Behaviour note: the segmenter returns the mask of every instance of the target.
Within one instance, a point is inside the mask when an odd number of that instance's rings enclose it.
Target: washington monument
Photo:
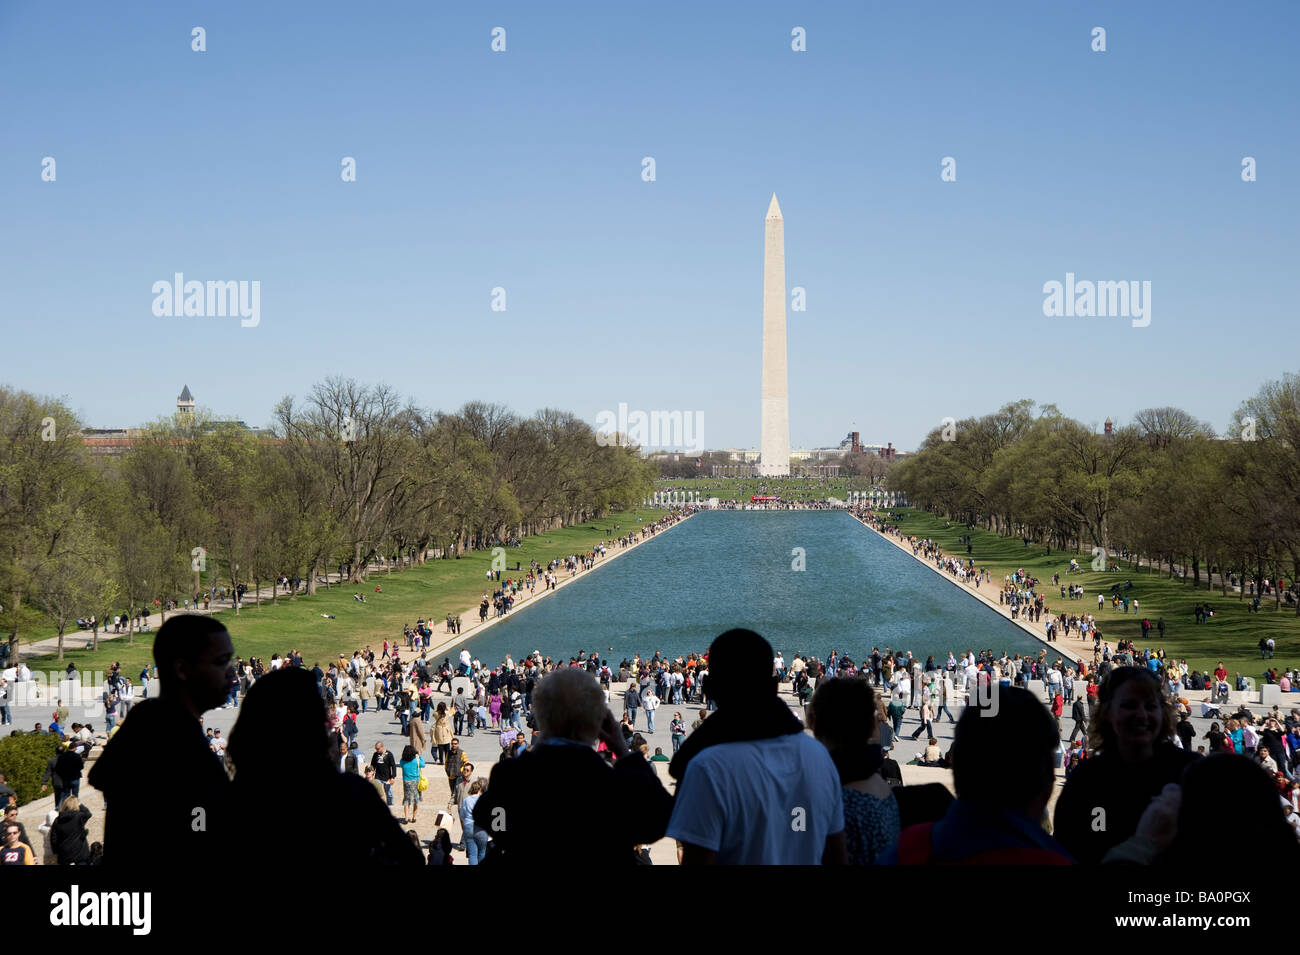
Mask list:
[[[777,199],[773,193],[765,221],[762,369],[761,401],[762,405],[759,476],[789,476],[789,423],[785,296],[784,225]]]

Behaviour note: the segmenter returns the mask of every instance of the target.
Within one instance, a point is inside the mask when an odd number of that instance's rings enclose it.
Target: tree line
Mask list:
[[[656,462],[659,478],[667,480],[678,479],[711,478],[713,466],[735,467],[740,464],[726,451],[706,451],[696,454],[662,454],[651,459]],[[865,487],[872,487],[887,474],[890,464],[873,451],[856,452],[846,451],[841,455],[814,462],[804,462],[791,458],[790,465],[792,472],[808,464],[839,464],[841,477],[859,477],[867,479]]]
[[[334,377],[316,385],[304,399],[285,397],[274,409],[272,426],[261,434],[199,411],[147,424],[121,455],[95,456],[87,451],[76,416],[61,402],[0,386],[0,618],[14,653],[19,636],[45,624],[55,626],[61,657],[63,635],[79,617],[174,600],[177,604],[212,585],[258,587],[283,575],[304,578],[307,592],[314,594],[320,574],[341,568],[349,583],[361,582],[374,561],[402,567],[577,523],[637,504],[654,490],[655,470],[635,448],[601,445],[592,427],[568,413],[546,408],[524,419],[500,405],[472,401],[453,414],[421,409],[387,386]]]
[[[1095,548],[1102,561],[1123,553],[1135,560],[1145,559],[1172,575],[1176,566],[1197,586],[1228,588],[1228,578],[1254,580],[1258,594],[1264,580],[1300,579],[1300,377],[1287,374],[1238,406],[1230,433],[1218,436],[1212,427],[1177,407],[1140,410],[1132,422],[1106,433],[1065,416],[1055,407],[1021,399],[987,415],[947,423],[931,431],[916,454],[891,465],[889,487],[906,492],[912,502],[932,512],[1002,534],[1086,553]],[[1274,586],[1274,601],[1280,606],[1281,592]]]

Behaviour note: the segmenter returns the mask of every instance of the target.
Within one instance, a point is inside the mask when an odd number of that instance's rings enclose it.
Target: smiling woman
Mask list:
[[[1174,716],[1171,702],[1163,695],[1158,678],[1142,667],[1119,667],[1102,684],[1088,741],[1097,754],[1080,764],[1071,775],[1056,805],[1054,835],[1080,863],[1097,864],[1108,850],[1132,836],[1145,809],[1167,784],[1178,782],[1186,765],[1198,757],[1174,745]]]

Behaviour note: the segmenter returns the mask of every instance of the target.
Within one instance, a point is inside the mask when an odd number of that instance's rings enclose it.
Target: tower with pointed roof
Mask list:
[[[177,400],[177,413],[183,416],[192,417],[195,405],[194,399],[187,384],[185,385]]]

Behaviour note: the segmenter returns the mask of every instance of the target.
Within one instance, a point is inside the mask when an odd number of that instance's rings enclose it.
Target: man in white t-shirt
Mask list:
[[[1053,700],[1056,694],[1062,690],[1062,678],[1060,670],[1056,667],[1051,667],[1047,673],[1046,690],[1047,698],[1049,703]]]
[[[770,668],[774,655],[766,640],[749,630],[731,630],[717,638],[710,647],[711,694],[718,702],[718,711],[689,737],[669,771],[680,780],[667,835],[682,843],[682,864],[810,865],[846,862],[843,799],[837,770],[824,746],[802,730],[800,721],[778,697],[775,677]]]

